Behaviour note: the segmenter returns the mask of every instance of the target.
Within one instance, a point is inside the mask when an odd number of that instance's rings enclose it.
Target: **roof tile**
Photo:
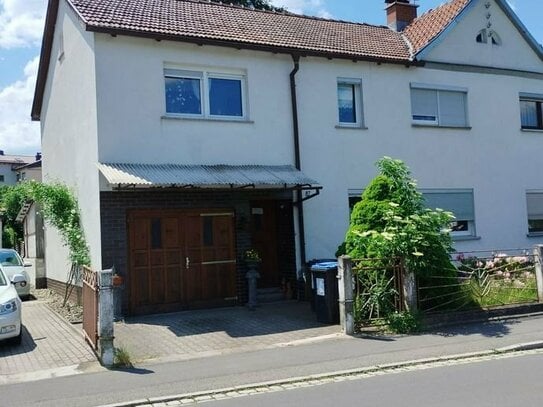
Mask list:
[[[451,2],[443,4],[435,9],[428,11],[419,17],[405,29],[404,34],[411,44],[413,48],[413,53],[416,54],[424,48],[448,26],[468,4],[472,0],[452,0]]]
[[[196,0],[71,0],[72,5],[76,8],[91,30],[107,30],[151,35],[213,40],[298,50],[359,58],[375,58],[399,61],[408,61],[410,56],[408,46],[401,34],[386,27],[309,17],[288,13],[271,12]]]

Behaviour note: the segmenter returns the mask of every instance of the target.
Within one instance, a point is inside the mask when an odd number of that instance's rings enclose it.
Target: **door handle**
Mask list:
[[[190,265],[190,261],[189,257],[186,257],[185,261],[185,265],[186,269],[189,269]]]

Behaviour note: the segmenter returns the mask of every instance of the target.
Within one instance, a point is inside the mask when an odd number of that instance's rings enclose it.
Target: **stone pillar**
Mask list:
[[[534,253],[535,272],[537,284],[538,301],[543,303],[543,245],[535,245],[533,253]]]
[[[403,267],[402,272],[402,283],[403,305],[404,309],[399,311],[416,312],[418,308],[418,294],[415,273],[412,272],[405,267]]]
[[[112,366],[114,363],[114,305],[112,280],[113,270],[111,269],[99,271],[99,301],[98,308],[99,312],[98,323],[98,336],[99,334],[98,350],[101,362],[105,366]]]
[[[349,335],[353,335],[355,330],[354,317],[354,289],[353,282],[352,261],[350,257],[346,256],[341,256],[338,260],[338,270],[337,279],[338,277],[339,299],[340,323],[344,334]]]

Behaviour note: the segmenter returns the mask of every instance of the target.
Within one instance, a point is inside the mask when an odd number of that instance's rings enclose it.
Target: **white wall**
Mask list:
[[[0,164],[0,175],[4,175],[4,180],[2,183],[0,180],[0,185],[15,185],[17,181],[16,173],[12,169],[13,164]]]
[[[99,159],[103,162],[215,164],[288,164],[294,162],[289,81],[289,73],[294,68],[290,56],[164,41],[160,42],[119,36],[115,37],[98,34],[96,38],[99,150]],[[209,69],[218,73],[231,69],[246,73],[248,85],[249,122],[220,122],[205,120],[176,120],[160,118],[165,115],[164,77],[163,70],[166,63],[188,69]]]
[[[490,8],[485,7],[486,0],[478,0],[459,21],[461,22],[449,31],[442,41],[437,41],[435,47],[425,56],[424,60],[483,66],[489,66],[538,72],[543,72],[543,65],[538,57],[496,2],[492,0]],[[476,36],[480,30],[486,28],[489,22],[492,24],[490,28],[498,33],[502,41],[500,46],[492,45],[490,39],[488,44],[476,43]],[[491,16],[488,20],[486,17],[489,12]]]
[[[343,240],[348,223],[348,190],[364,188],[377,172],[374,163],[385,155],[404,160],[410,167],[421,188],[473,188],[475,197],[476,227],[480,240],[457,243],[457,248],[464,250],[487,248],[529,247],[542,239],[527,238],[527,225],[525,191],[529,189],[543,189],[539,157],[543,147],[543,133],[524,132],[520,130],[519,92],[543,93],[543,81],[509,76],[455,72],[387,65],[333,61],[309,58],[302,61],[298,82],[302,147],[302,168],[305,173],[322,183],[324,189],[320,196],[305,203],[306,230],[308,250],[308,258],[327,257],[334,254],[338,244]],[[413,127],[411,123],[410,96],[410,82],[457,86],[468,88],[469,129],[453,129]],[[338,77],[362,78],[366,129],[337,129],[336,81]]]
[[[84,28],[65,1],[61,1],[48,78],[45,91],[41,120],[44,182],[53,182],[59,180],[73,188],[78,198],[85,235],[90,245],[93,266],[101,267],[100,227],[97,162],[96,121],[96,89],[95,85],[94,40],[92,33],[85,32]],[[68,252],[63,245],[57,232],[50,227],[46,229],[46,263],[48,278],[65,281],[69,269]],[[59,46],[61,34],[63,38],[64,55],[60,58]]]

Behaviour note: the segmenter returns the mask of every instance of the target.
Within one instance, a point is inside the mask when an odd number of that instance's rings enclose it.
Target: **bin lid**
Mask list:
[[[324,262],[319,262],[312,265],[311,270],[320,271],[325,271],[337,268],[338,266],[338,262],[336,261],[328,261]]]

